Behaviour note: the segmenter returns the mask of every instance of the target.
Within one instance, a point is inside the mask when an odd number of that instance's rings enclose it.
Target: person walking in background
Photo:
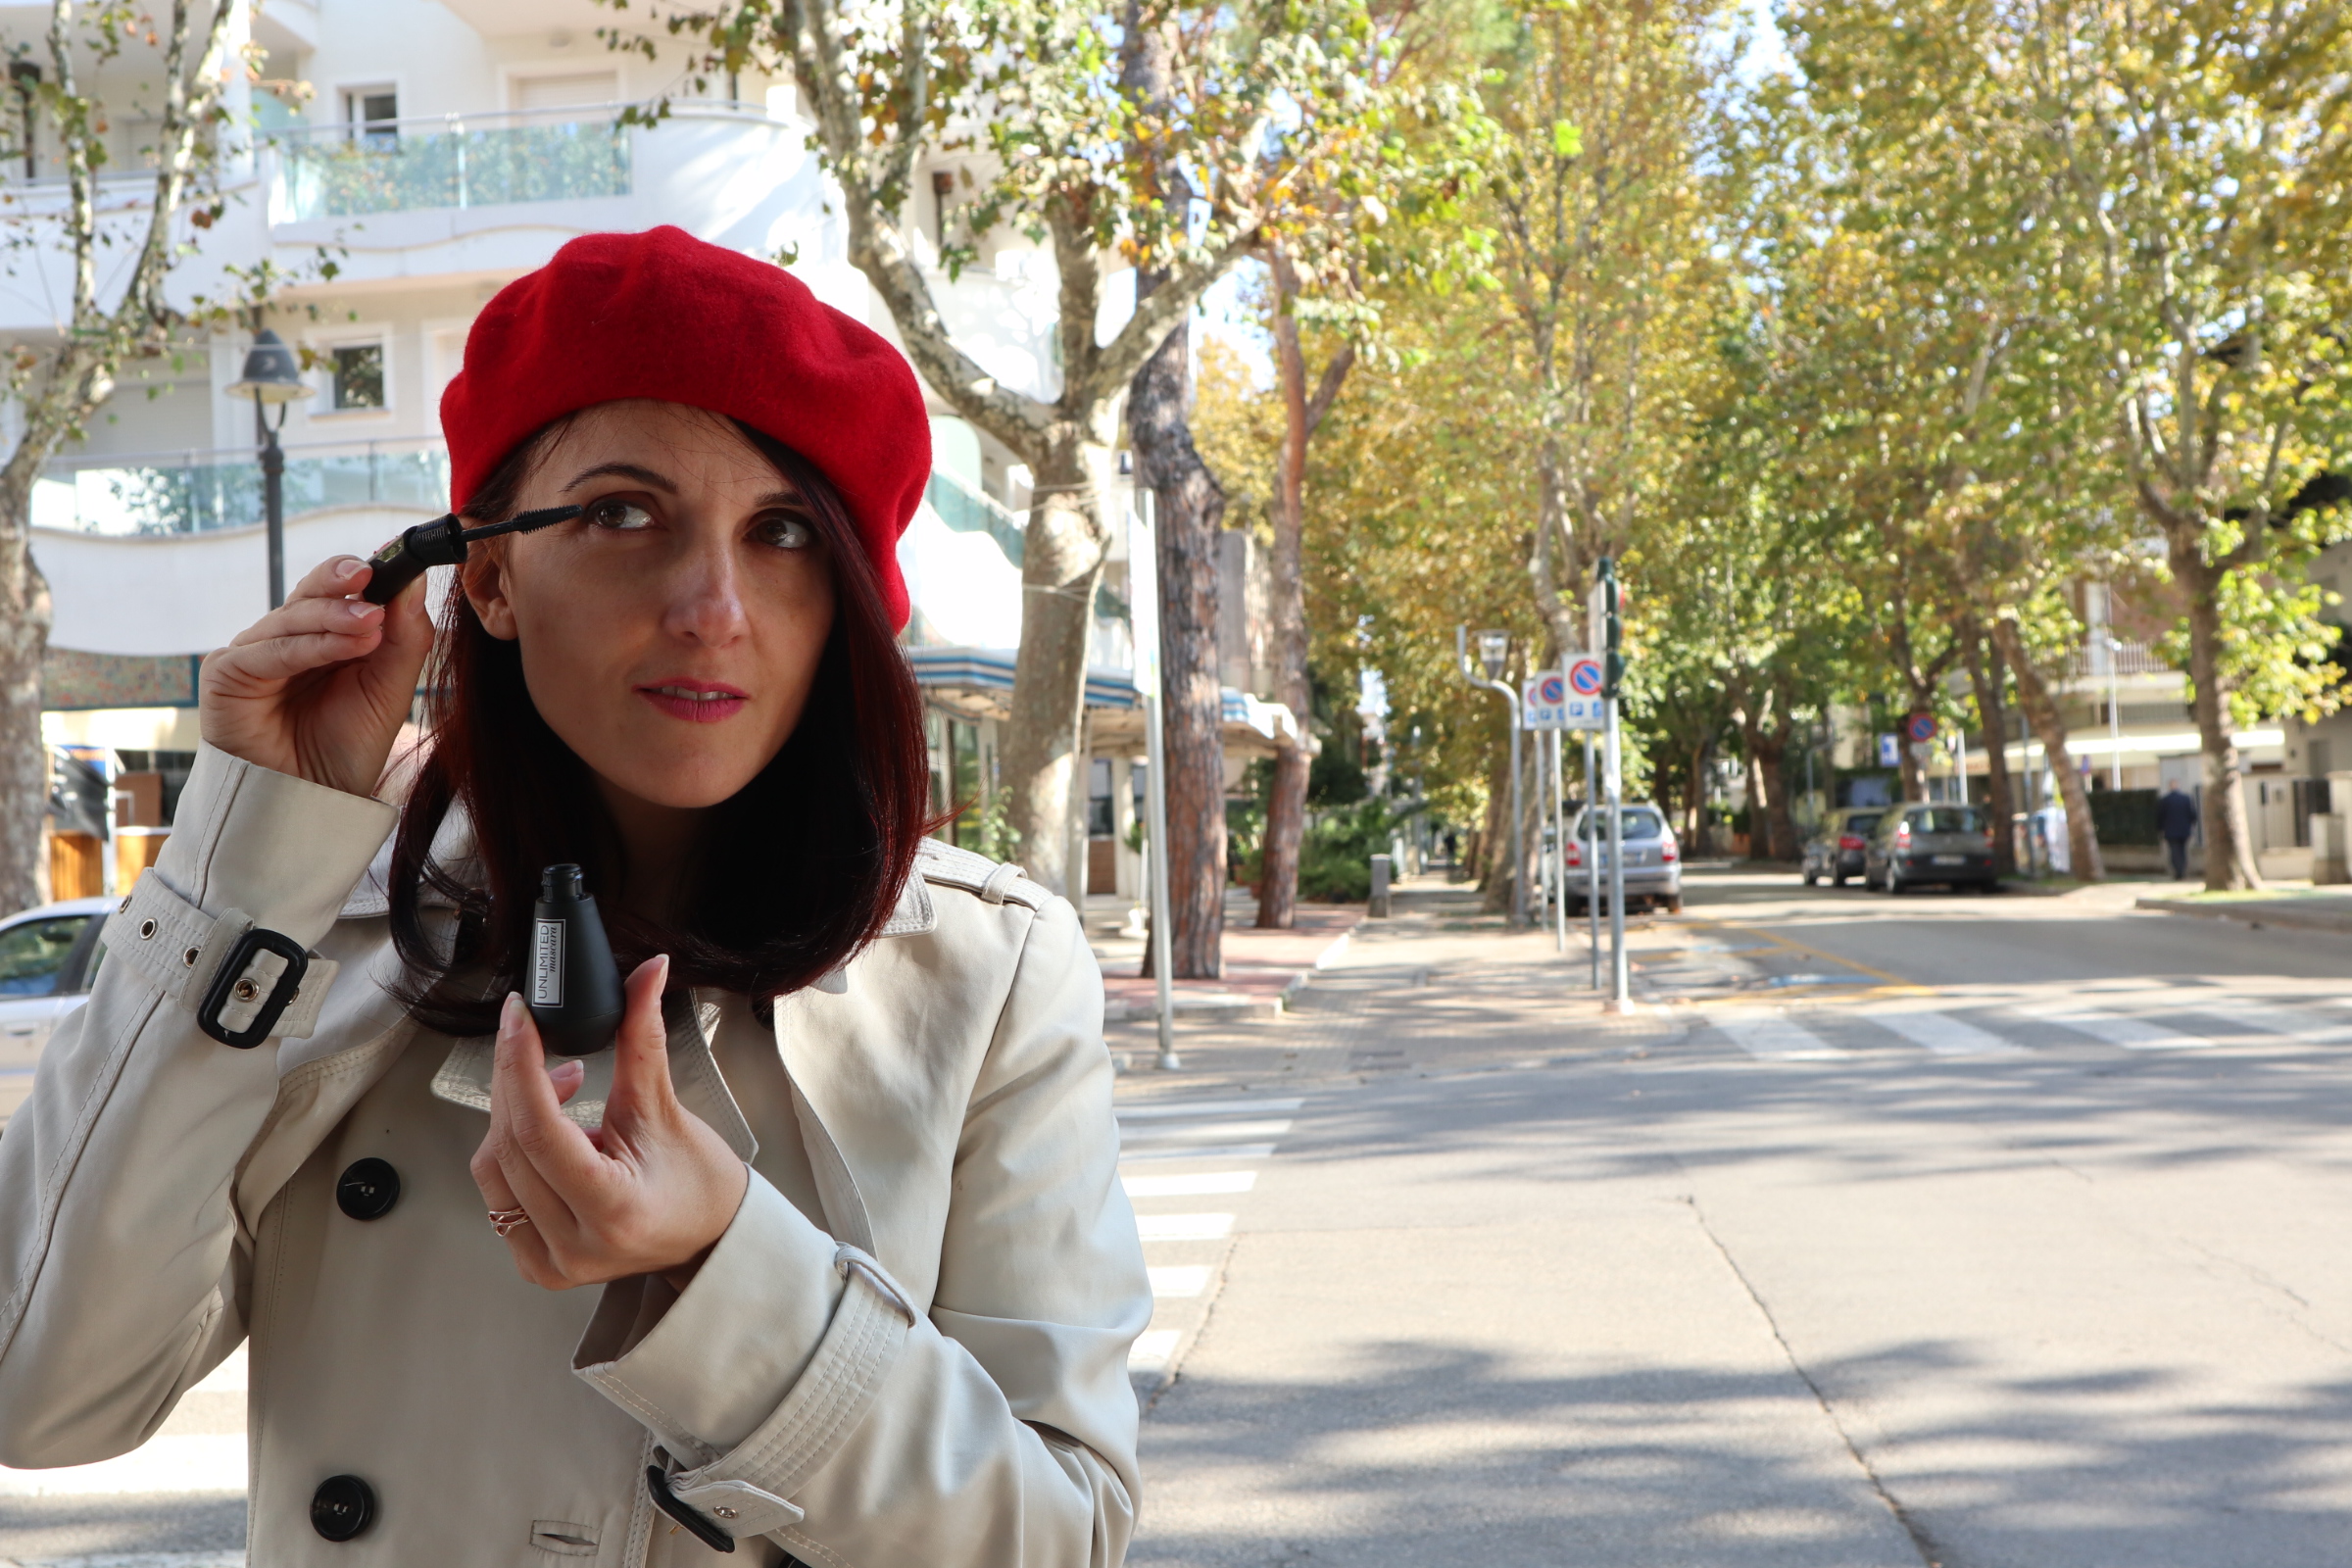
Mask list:
[[[2188,844],[2199,822],[2196,804],[2177,783],[2168,787],[2156,804],[2157,827],[2166,844],[2172,875],[2175,880],[2186,879]]]

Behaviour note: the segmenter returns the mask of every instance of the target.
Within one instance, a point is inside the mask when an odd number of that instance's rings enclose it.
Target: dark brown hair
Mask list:
[[[895,638],[874,572],[837,491],[810,461],[739,422],[737,428],[801,494],[829,566],[836,601],[832,627],[801,720],[775,758],[736,796],[709,809],[677,924],[660,925],[605,902],[605,920],[623,972],[659,952],[672,956],[670,987],[710,986],[747,995],[762,1005],[824,975],[874,937],[896,906],[927,824],[928,767],[918,688]],[[429,743],[402,810],[391,862],[390,932],[410,974],[402,998],[425,1026],[465,1037],[493,1031],[503,995],[519,986],[542,867],[566,860],[582,865],[591,892],[621,886],[624,851],[587,766],[542,718],[524,683],[519,644],[491,636],[454,582],[425,682]],[[485,522],[510,516],[535,464],[569,420],[545,426],[501,463],[464,509]],[[473,828],[475,864],[442,865],[431,858],[432,841],[453,804],[462,807]],[[437,937],[422,913],[428,887],[460,906],[455,937]]]

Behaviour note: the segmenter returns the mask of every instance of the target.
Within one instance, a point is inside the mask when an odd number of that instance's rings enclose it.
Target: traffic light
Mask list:
[[[1612,558],[1602,558],[1596,563],[1595,577],[1589,602],[1589,635],[1592,652],[1601,658],[1604,677],[1603,696],[1612,701],[1618,698],[1625,666],[1622,651],[1622,590]]]

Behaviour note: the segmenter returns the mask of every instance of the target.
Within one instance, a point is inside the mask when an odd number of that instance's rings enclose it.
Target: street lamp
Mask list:
[[[255,402],[264,481],[268,543],[270,601],[272,610],[284,603],[283,493],[284,461],[278,437],[290,402],[310,395],[312,390],[301,378],[294,352],[270,329],[258,330],[238,380],[227,389],[231,396],[250,396]],[[273,405],[278,409],[274,424],[266,411]]]
[[[1508,632],[1491,630],[1480,632],[1477,636],[1480,660],[1489,680],[1499,680],[1507,663],[1509,641]]]

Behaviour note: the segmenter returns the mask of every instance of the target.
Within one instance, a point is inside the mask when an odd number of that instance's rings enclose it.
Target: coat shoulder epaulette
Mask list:
[[[1032,909],[1040,909],[1052,895],[1043,887],[1028,879],[1019,865],[995,861],[984,856],[931,839],[925,839],[918,848],[916,869],[926,882],[965,890],[992,904],[1016,903]]]

